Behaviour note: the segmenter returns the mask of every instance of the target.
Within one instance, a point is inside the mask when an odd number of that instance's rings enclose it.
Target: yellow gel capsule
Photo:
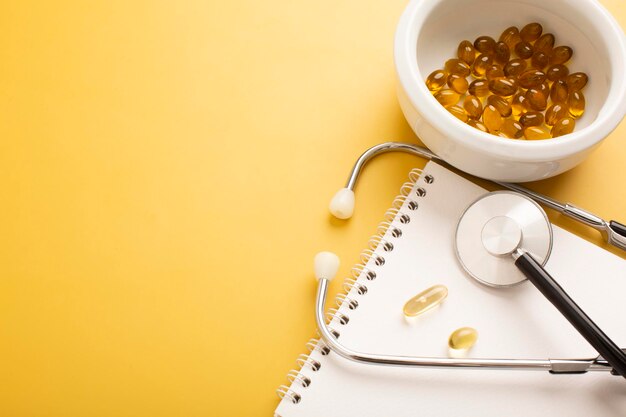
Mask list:
[[[549,126],[553,126],[560,120],[568,116],[569,114],[567,106],[563,104],[555,103],[550,106],[547,110],[545,114],[545,124]]]
[[[558,121],[553,127],[551,131],[552,137],[556,138],[557,137],[565,135],[573,132],[575,127],[575,119],[567,117]]]
[[[518,116],[528,111],[528,108],[526,103],[526,99],[523,92],[521,92],[516,94],[513,98],[511,103],[512,113],[514,116]]]
[[[457,51],[457,55],[459,59],[463,61],[469,65],[472,65],[475,59],[476,55],[476,51],[472,43],[467,40],[463,40],[459,45]]]
[[[519,122],[525,127],[536,126],[541,126],[544,122],[544,117],[543,113],[530,111],[525,113],[519,118]]]
[[[525,97],[527,100],[528,107],[534,110],[538,111],[542,111],[546,110],[547,106],[547,101],[548,97],[546,97],[540,89],[531,88],[526,92]]]
[[[552,65],[563,64],[570,60],[573,54],[572,48],[565,46],[558,46],[552,50],[550,57],[550,62]]]
[[[531,59],[531,65],[532,67],[537,69],[542,70],[549,64],[549,56],[543,52],[541,51],[535,51],[532,56]]]
[[[469,84],[466,78],[456,74],[451,74],[448,78],[447,84],[451,89],[460,94],[464,94],[467,92]]]
[[[488,36],[481,36],[476,39],[474,43],[474,47],[479,53],[484,54],[493,54],[495,49],[496,41],[492,38]]]
[[[448,73],[442,70],[435,70],[427,77],[426,82],[427,88],[432,92],[436,92],[445,86],[448,78]]]
[[[537,40],[534,45],[535,51],[543,51],[546,55],[550,56],[554,46],[555,42],[555,37],[552,33],[547,33],[540,36]]]
[[[547,78],[551,81],[555,81],[561,79],[563,79],[567,77],[569,73],[569,70],[565,65],[561,64],[557,64],[555,65],[551,65],[546,72],[546,74]]]
[[[515,52],[518,57],[522,59],[527,59],[531,58],[534,53],[534,49],[532,45],[528,42],[522,41],[515,46]]]
[[[528,140],[540,140],[547,139],[551,138],[551,134],[545,127],[541,126],[531,126],[524,129],[524,137]]]
[[[487,105],[483,112],[483,122],[485,126],[486,126],[490,133],[495,133],[499,131],[503,123],[503,119],[499,111],[492,105]]]
[[[535,22],[525,25],[520,31],[520,36],[523,41],[528,42],[533,42],[537,40],[541,36],[543,29],[541,24]]]
[[[565,80],[556,80],[552,85],[550,92],[550,98],[553,103],[565,104],[567,102],[569,94],[569,88]]]
[[[480,80],[474,80],[469,86],[468,90],[469,94],[479,97],[486,97],[489,93],[489,81],[478,79]]]
[[[512,26],[503,31],[499,39],[499,41],[506,43],[510,50],[514,50],[515,46],[520,42],[521,42],[521,38],[520,33],[518,27]]]
[[[584,73],[580,72],[576,72],[571,74],[567,76],[566,81],[569,91],[578,91],[584,88],[588,81],[588,76]]]
[[[575,91],[570,94],[568,101],[569,112],[572,117],[577,118],[581,117],[585,110],[585,106],[586,102],[583,93],[580,91]]]
[[[469,119],[467,123],[469,125],[473,127],[486,133],[489,133],[489,131],[485,125],[481,122],[474,119]]]
[[[492,80],[497,78],[501,78],[505,77],[504,71],[502,66],[498,64],[493,64],[492,66],[487,69],[485,75],[487,80],[491,81]]]
[[[527,88],[536,87],[540,86],[546,79],[546,74],[539,70],[533,69],[529,69],[531,70],[524,71],[517,79],[518,84],[523,88]]]
[[[509,48],[506,43],[502,42],[498,42],[495,47],[494,50],[494,58],[496,62],[503,65],[507,63],[508,62],[510,58],[511,52]]]
[[[491,67],[493,63],[493,59],[491,55],[481,54],[476,59],[472,67],[472,75],[476,78],[484,78],[487,70]]]
[[[502,97],[495,95],[490,95],[487,100],[488,104],[496,108],[502,117],[508,117],[512,114],[512,110],[511,105],[508,100]]]
[[[518,76],[526,70],[527,64],[525,60],[519,59],[511,59],[504,67],[504,71],[506,76],[514,77]]]
[[[547,80],[545,81],[536,88],[548,99],[550,95],[550,84]]]
[[[512,78],[501,78],[490,81],[488,85],[491,92],[502,97],[511,97],[517,92],[518,88],[516,81]]]
[[[452,90],[448,89],[444,89],[435,94],[435,98],[441,105],[445,107],[449,107],[455,105],[460,99],[460,94]]]
[[[403,307],[404,314],[408,317],[415,317],[439,305],[448,295],[448,290],[446,286],[442,285],[435,285],[425,290],[408,300]]]
[[[458,119],[465,123],[468,119],[468,116],[464,110],[460,107],[455,105],[455,106],[448,107],[447,110],[454,116]]]
[[[478,338],[478,332],[474,328],[468,327],[463,327],[456,330],[451,334],[449,338],[448,343],[449,348],[456,350],[467,350],[471,348],[476,342]]]
[[[507,118],[504,122],[500,130],[506,137],[514,139],[520,139],[523,135],[523,127],[521,123],[512,118]]]
[[[476,96],[472,95],[465,96],[463,107],[468,116],[473,119],[479,119],[482,115],[483,106],[481,102]]]
[[[446,61],[445,66],[446,71],[451,74],[456,74],[465,77],[469,76],[471,70],[468,64],[461,60],[456,58],[453,58]]]

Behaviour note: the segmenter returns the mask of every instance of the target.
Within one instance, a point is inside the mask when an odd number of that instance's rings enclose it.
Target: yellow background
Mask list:
[[[357,214],[348,224],[330,220],[326,210],[328,200],[342,184],[356,156],[367,147],[385,140],[415,140],[396,103],[392,51],[394,28],[405,4],[401,1],[209,1],[69,1],[51,2],[1,1],[0,15],[0,416],[268,416],[278,403],[274,393],[314,332],[312,256],[321,249],[335,250],[343,260],[341,275],[346,275],[411,168],[422,163],[408,156],[386,155],[373,163],[361,180]],[[530,187],[611,218],[626,220],[626,194],[623,187],[626,125],[622,125],[583,165],[564,175]],[[599,243],[596,233],[553,214],[553,222]],[[606,0],[605,4],[626,28],[626,3]]]

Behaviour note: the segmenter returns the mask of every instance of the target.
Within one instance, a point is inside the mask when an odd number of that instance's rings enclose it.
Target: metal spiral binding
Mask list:
[[[375,251],[380,247],[383,252],[393,252],[394,244],[392,240],[401,238],[403,234],[401,226],[410,223],[411,219],[410,215],[402,211],[404,206],[410,213],[419,209],[419,198],[425,197],[427,192],[425,187],[419,187],[412,193],[415,185],[421,178],[426,185],[434,182],[434,177],[429,174],[422,177],[423,169],[413,169],[409,174],[409,180],[401,186],[399,195],[394,199],[389,210],[385,213],[384,218],[378,225],[376,234],[370,238],[367,249],[360,254],[360,262],[353,267],[350,272],[350,277],[345,278],[343,285],[344,292],[335,297],[336,308],[330,308],[326,314],[326,318],[329,324],[333,322],[343,325],[347,325],[350,319],[348,315],[339,311],[344,305],[350,310],[355,310],[360,306],[357,298],[366,294],[369,288],[361,280],[372,281],[378,277],[375,268],[383,267],[386,259]],[[329,354],[330,350],[319,338],[319,332],[316,338],[310,339],[306,344],[308,353],[299,355],[297,361],[298,369],[290,371],[287,375],[290,385],[281,385],[277,390],[278,396],[282,399],[286,397],[294,404],[300,403],[302,397],[299,392],[293,391],[296,387],[305,389],[312,383],[311,378],[303,373],[304,369],[316,372],[321,368],[322,364],[310,356],[316,351],[324,356]],[[330,327],[330,331],[337,339],[341,335],[338,331]],[[275,413],[274,417],[281,417]]]

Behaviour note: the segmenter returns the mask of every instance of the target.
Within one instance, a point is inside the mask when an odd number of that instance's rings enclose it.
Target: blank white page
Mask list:
[[[343,326],[335,319],[330,325],[341,333],[340,342],[355,350],[373,353],[446,357],[447,341],[451,331],[467,325],[478,330],[480,337],[467,356],[479,358],[588,358],[598,355],[529,281],[509,289],[493,289],[477,283],[466,275],[456,259],[453,241],[457,222],[464,209],[487,190],[430,161],[400,210],[412,219],[409,224],[393,223],[404,232],[400,238],[384,235],[395,246],[392,252],[386,252],[379,246],[375,252],[386,260],[383,266],[376,266],[371,259],[366,267],[376,272],[377,278],[369,282],[363,275],[357,280],[367,287],[367,293],[359,296],[354,289],[347,295],[360,303],[354,311],[343,304],[339,311],[349,317],[349,322]],[[410,368],[386,367],[353,363],[332,353],[324,356],[316,349],[310,356],[322,365],[316,373],[306,366],[300,372],[311,379],[310,387],[302,387],[296,381],[291,388],[302,397],[297,405],[285,398],[278,406],[276,414],[281,417],[381,417],[450,416],[461,415],[486,417],[569,416],[626,416],[626,380],[603,371],[576,375],[552,375],[546,371]],[[601,328],[622,347],[626,347],[626,261],[553,225],[555,243],[546,269]],[[406,300],[435,284],[447,285],[450,294],[440,306],[410,321],[404,318],[402,309]],[[411,199],[419,203],[418,210],[411,210],[406,206]],[[435,180],[430,184],[423,180],[429,173]],[[419,187],[427,191],[421,198],[416,193]]]

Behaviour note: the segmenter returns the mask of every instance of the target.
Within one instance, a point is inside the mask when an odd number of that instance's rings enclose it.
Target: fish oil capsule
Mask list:
[[[524,88],[539,87],[546,79],[546,74],[539,70],[531,69],[524,72],[518,76],[517,81],[519,85]]]
[[[565,117],[557,122],[552,128],[551,133],[552,137],[557,137],[565,135],[573,132],[575,127],[575,120],[569,117]]]
[[[481,36],[476,39],[474,43],[474,47],[479,53],[484,54],[493,54],[495,49],[496,41],[492,38],[488,36]]]
[[[524,128],[532,126],[541,126],[544,122],[544,115],[539,112],[530,111],[525,113],[519,118],[519,122],[521,123]]]
[[[476,55],[476,51],[472,43],[467,40],[463,40],[459,45],[457,50],[457,54],[458,58],[466,63],[471,66],[475,59]]]
[[[545,81],[537,87],[542,94],[548,99],[550,95],[550,85],[548,81],[547,80]]]
[[[554,35],[550,33],[547,33],[540,36],[535,43],[534,46],[535,51],[543,51],[546,55],[550,56],[555,43],[555,39]]]
[[[472,67],[472,75],[476,78],[484,78],[486,73],[487,69],[491,67],[493,62],[493,59],[491,55],[481,54],[476,59]]]
[[[527,67],[527,62],[521,59],[512,59],[505,65],[504,70],[506,76],[514,77],[518,76],[525,71]]]
[[[511,52],[507,44],[503,42],[498,42],[494,48],[494,60],[498,63],[503,65],[507,63],[510,58]]]
[[[489,81],[479,79],[473,81],[470,84],[468,90],[469,94],[473,95],[477,97],[484,97],[488,95],[490,90],[489,85]]]
[[[489,89],[492,93],[498,95],[502,97],[511,97],[517,92],[518,88],[516,81],[512,78],[499,78],[488,82]]]
[[[563,64],[570,60],[573,54],[572,48],[565,46],[558,46],[552,50],[550,57],[550,62],[552,65]]]
[[[545,114],[545,124],[549,126],[553,126],[560,120],[570,115],[569,114],[567,106],[564,104],[555,103],[550,106],[547,110]]]
[[[469,119],[467,123],[469,125],[473,127],[486,133],[489,133],[489,131],[485,125],[481,122],[477,120],[473,119]]]
[[[403,311],[406,317],[415,317],[439,305],[448,295],[448,290],[446,286],[442,285],[435,285],[421,292],[407,301],[404,306]]]
[[[463,107],[468,116],[473,119],[478,119],[482,116],[483,108],[481,101],[477,97],[473,95],[469,95],[465,97]]]
[[[518,121],[512,118],[507,118],[503,123],[500,132],[505,134],[509,138],[516,139],[520,139],[523,135],[523,125]]]
[[[534,52],[531,58],[531,67],[541,70],[548,66],[549,62],[549,56],[543,52],[541,51],[534,51]]]
[[[543,29],[541,24],[535,22],[525,25],[520,31],[520,36],[523,41],[528,42],[533,42],[537,40],[541,36]]]
[[[428,76],[426,80],[426,84],[428,88],[431,92],[436,92],[445,86],[448,78],[448,73],[442,70],[435,70]]]
[[[459,94],[453,90],[449,89],[443,89],[435,94],[435,98],[441,105],[445,107],[449,107],[457,104],[460,99],[460,94]]]
[[[585,87],[588,81],[588,76],[584,73],[580,72],[576,72],[571,74],[567,76],[566,81],[569,91],[578,91]]]
[[[551,65],[546,72],[547,78],[551,81],[555,81],[561,79],[563,79],[567,77],[569,73],[569,69],[564,65],[560,64],[555,64],[557,65]]]
[[[569,88],[565,80],[560,79],[554,82],[552,85],[550,92],[550,98],[554,104],[555,103],[563,104],[567,103],[569,92]]]
[[[464,110],[460,107],[455,105],[455,106],[448,107],[447,110],[454,116],[458,119],[465,123],[468,119],[468,116]]]
[[[518,27],[512,26],[503,31],[499,39],[499,41],[506,43],[510,50],[514,50],[516,45],[521,41],[520,33]]]
[[[485,126],[486,126],[490,133],[495,133],[499,131],[502,125],[504,120],[499,112],[494,106],[489,104],[484,108],[483,115],[482,119]]]
[[[541,90],[534,88],[529,88],[526,93],[525,96],[527,100],[529,108],[538,111],[542,111],[546,110],[547,106],[547,97],[543,94]]]
[[[445,70],[450,74],[455,74],[460,76],[465,77],[469,76],[471,70],[468,64],[461,60],[456,58],[453,58],[446,61],[445,66]]]
[[[491,81],[493,79],[505,77],[504,71],[502,66],[498,64],[493,64],[492,66],[487,69],[485,75],[487,80]]]
[[[470,327],[463,327],[454,331],[450,336],[448,341],[448,345],[450,349],[457,350],[468,350],[473,347],[476,342],[478,338],[478,332],[474,329]]]
[[[529,42],[521,41],[515,47],[515,52],[518,57],[522,59],[527,59],[531,58],[534,52],[534,50],[533,46]]]
[[[574,91],[569,94],[568,102],[569,112],[572,117],[577,118],[581,117],[585,110],[586,101],[584,96],[581,91]]]
[[[538,140],[547,139],[551,138],[551,134],[548,129],[542,126],[531,126],[524,129],[524,137],[528,140]]]
[[[514,116],[518,116],[528,111],[529,110],[527,106],[526,101],[527,101],[524,95],[525,94],[521,92],[516,94],[513,98],[511,103],[512,113]]]
[[[456,74],[451,74],[448,78],[447,84],[451,89],[460,94],[465,94],[468,89],[469,84],[466,78]]]
[[[511,104],[505,98],[495,95],[490,95],[487,100],[488,104],[496,108],[502,117],[507,117],[511,116],[512,112]]]

